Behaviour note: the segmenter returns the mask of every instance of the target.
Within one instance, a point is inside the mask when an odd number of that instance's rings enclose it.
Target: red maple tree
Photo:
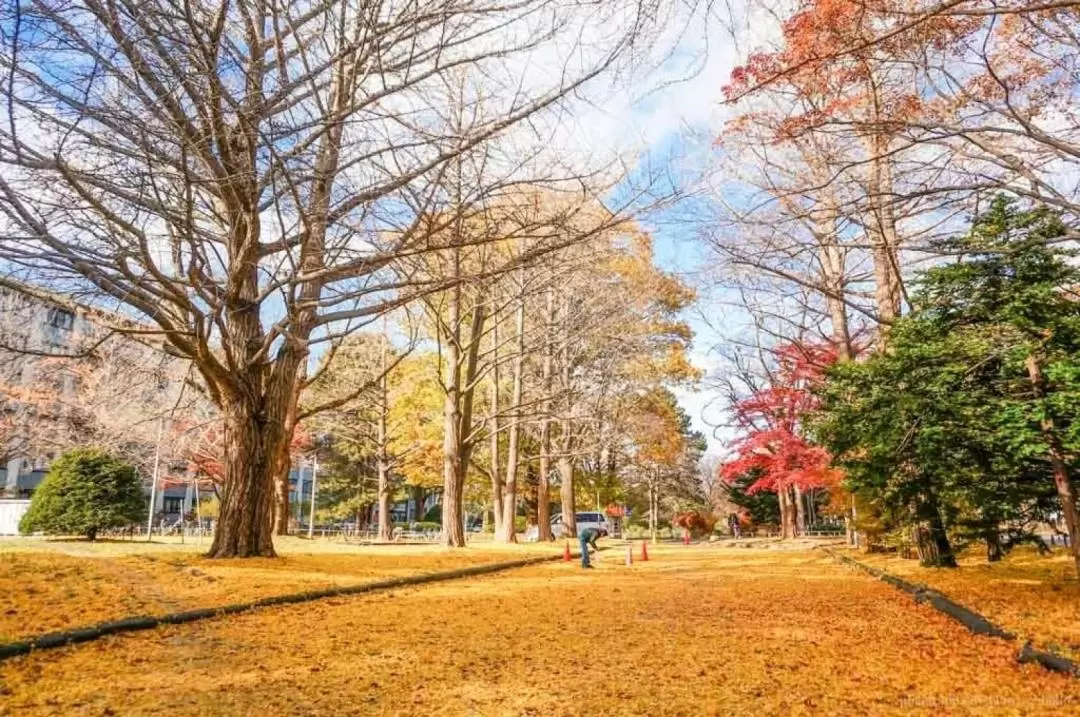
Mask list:
[[[753,393],[737,403],[732,410],[736,423],[745,434],[731,445],[736,455],[719,468],[720,478],[729,483],[752,472],[759,477],[747,490],[751,493],[762,491],[776,492],[780,497],[784,533],[793,532],[797,513],[802,510],[796,502],[803,491],[835,486],[843,475],[832,466],[830,453],[802,436],[801,423],[805,415],[816,407],[818,401],[811,390],[814,384],[822,379],[826,368],[837,361],[837,353],[834,344],[827,343],[789,343],[774,350],[777,363],[770,385]]]

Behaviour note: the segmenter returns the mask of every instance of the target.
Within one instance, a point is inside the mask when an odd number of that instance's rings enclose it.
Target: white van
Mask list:
[[[601,512],[579,512],[574,515],[578,534],[588,528],[593,528],[606,531],[610,536],[611,532],[611,526],[605,514]],[[558,538],[563,537],[565,531],[563,526],[561,512],[551,518],[551,529],[553,537]],[[525,534],[525,541],[534,542],[538,540],[538,526],[531,526]]]

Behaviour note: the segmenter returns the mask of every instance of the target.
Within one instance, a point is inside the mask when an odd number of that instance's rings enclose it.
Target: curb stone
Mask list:
[[[265,597],[248,602],[205,608],[201,608],[155,616],[133,616],[88,626],[29,637],[21,640],[0,644],[0,661],[42,650],[51,649],[92,641],[111,635],[152,629],[164,625],[179,625],[268,607],[301,603],[333,597],[357,595],[383,591],[401,587],[446,581],[470,576],[490,574],[537,564],[562,560],[563,555],[548,556],[474,566],[447,571],[421,574],[348,586]]]
[[[950,599],[943,594],[927,586],[916,584],[882,570],[836,553],[828,547],[821,548],[836,561],[860,570],[912,595],[916,603],[928,603],[937,610],[959,622],[975,634],[984,635],[1010,641],[1016,641],[1016,635],[996,625],[980,614]],[[1034,648],[1029,641],[1025,643],[1017,655],[1017,661],[1023,664],[1034,662],[1049,670],[1070,675],[1080,678],[1080,666],[1068,659],[1052,653]]]

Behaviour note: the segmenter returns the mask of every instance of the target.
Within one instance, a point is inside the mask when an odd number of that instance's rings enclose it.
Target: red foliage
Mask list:
[[[712,533],[717,522],[717,518],[711,514],[700,511],[690,511],[677,514],[673,517],[672,523],[677,526],[689,531],[693,535],[704,535]]]
[[[752,394],[735,405],[733,411],[736,422],[746,434],[734,443],[735,457],[720,467],[720,478],[729,482],[751,471],[760,471],[761,477],[749,487],[749,492],[776,491],[793,486],[803,489],[824,487],[835,484],[841,477],[840,472],[830,467],[830,455],[822,448],[812,444],[800,434],[800,423],[804,415],[816,407],[817,401],[811,391],[813,384],[821,379],[826,368],[836,361],[836,350],[831,344],[791,344],[780,347],[776,352],[778,366],[770,386]]]
[[[979,28],[980,19],[929,13],[916,21],[910,6],[890,0],[803,0],[795,12],[783,23],[781,50],[750,54],[745,65],[735,68],[722,92],[729,103],[769,87],[778,87],[783,95],[801,100],[792,104],[786,116],[775,117],[767,123],[773,141],[790,140],[840,117],[843,121],[889,123],[926,113],[926,108],[910,78],[882,82],[881,58],[916,59],[926,47],[943,48]],[[728,130],[737,130],[733,123]]]

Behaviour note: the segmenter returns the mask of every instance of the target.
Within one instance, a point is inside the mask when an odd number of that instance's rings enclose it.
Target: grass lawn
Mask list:
[[[266,596],[362,582],[558,552],[554,546],[501,546],[485,542],[461,551],[449,552],[437,546],[416,545],[356,546],[340,542],[284,538],[275,541],[281,557],[276,559],[210,560],[202,556],[209,543],[156,538],[154,543],[124,541],[94,542],[15,538],[0,540],[0,641],[101,622],[127,616],[153,614],[246,601]]]
[[[850,552],[853,558],[938,590],[1018,635],[1023,640],[1030,640],[1039,647],[1047,647],[1074,659],[1080,659],[1080,586],[1071,557],[1062,549],[1055,550],[1051,557],[1039,556],[1033,548],[1018,547],[998,563],[986,563],[984,552],[976,551],[960,556],[958,569],[923,568],[914,560],[907,560],[891,555],[867,555]]]
[[[689,715],[1068,714],[1080,705],[1080,681],[1014,662],[1016,645],[970,634],[960,625],[883,583],[835,563],[818,552],[666,546],[653,549],[650,562],[624,566],[622,551],[607,551],[596,570],[584,571],[574,564],[552,563],[489,576],[276,608],[109,638],[84,645],[28,655],[0,663],[1,709],[22,716],[62,714],[277,715]]]

